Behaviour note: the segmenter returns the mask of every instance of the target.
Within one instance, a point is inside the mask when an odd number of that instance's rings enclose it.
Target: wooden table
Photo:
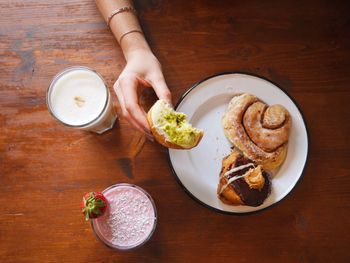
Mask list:
[[[295,99],[306,119],[310,138],[309,158],[303,178],[294,191],[278,205],[263,212],[247,216],[230,216],[217,213],[197,203],[186,194],[173,177],[167,159],[167,151],[159,145],[147,141],[123,120],[111,131],[100,136],[86,132],[69,129],[56,122],[48,112],[45,99],[47,86],[54,75],[63,68],[74,65],[82,65],[94,68],[105,78],[110,89],[125,65],[121,50],[103,21],[93,1],[2,0],[0,4],[0,172],[0,262],[346,262],[350,257],[350,204],[350,117],[349,110],[350,88],[350,5],[345,1],[138,1],[136,5],[145,34],[152,48],[162,64],[167,82],[172,91],[175,103],[192,84],[210,75],[225,71],[245,71],[265,77],[280,85]],[[120,182],[134,183],[146,189],[155,199],[159,217],[157,228],[151,240],[141,248],[130,252],[116,252],[106,247],[95,238],[89,224],[85,222],[79,208],[82,193],[92,190],[102,190],[108,186]],[[152,93],[146,93],[146,101],[152,101]],[[119,108],[114,94],[114,103]]]

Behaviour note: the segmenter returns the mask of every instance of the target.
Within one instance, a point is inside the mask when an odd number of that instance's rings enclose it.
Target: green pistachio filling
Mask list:
[[[183,113],[174,111],[170,108],[163,109],[162,116],[158,121],[159,126],[158,127],[165,132],[171,142],[184,147],[191,146],[195,144],[198,137],[200,131],[187,122],[186,121],[187,116]]]

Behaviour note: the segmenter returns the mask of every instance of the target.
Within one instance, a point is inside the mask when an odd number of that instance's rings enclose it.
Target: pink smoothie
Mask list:
[[[111,247],[119,249],[130,249],[139,246],[148,240],[151,236],[155,228],[156,222],[156,212],[153,200],[146,192],[137,186],[126,184],[117,184],[102,191],[109,203],[109,207],[104,215],[92,221],[93,228],[97,236],[106,244]]]

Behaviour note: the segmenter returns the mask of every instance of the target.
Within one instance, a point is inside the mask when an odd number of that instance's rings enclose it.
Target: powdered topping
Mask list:
[[[101,217],[96,220],[98,225],[97,228],[100,228],[101,233],[108,241],[117,246],[124,247],[135,246],[146,240],[149,236],[153,229],[155,221],[155,212],[152,203],[146,195],[138,189],[130,187],[122,187],[119,189],[118,187],[105,194],[109,202],[110,206],[109,212],[105,216]]]
[[[79,96],[75,96],[74,98],[75,104],[79,107],[83,107],[85,103],[85,100]]]

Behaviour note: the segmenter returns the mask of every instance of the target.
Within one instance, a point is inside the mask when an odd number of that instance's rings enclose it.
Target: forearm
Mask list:
[[[128,60],[128,58],[133,51],[140,49],[150,51],[149,45],[145,39],[143,33],[135,32],[125,35],[120,42],[122,36],[127,32],[134,30],[138,30],[142,32],[142,30],[137,18],[136,14],[132,12],[121,12],[121,13],[114,15],[109,24],[110,28],[121,47],[126,60]],[[122,0],[96,0],[96,3],[102,15],[106,22],[108,21],[108,18],[112,12],[119,9],[124,7],[133,6],[132,1]]]

